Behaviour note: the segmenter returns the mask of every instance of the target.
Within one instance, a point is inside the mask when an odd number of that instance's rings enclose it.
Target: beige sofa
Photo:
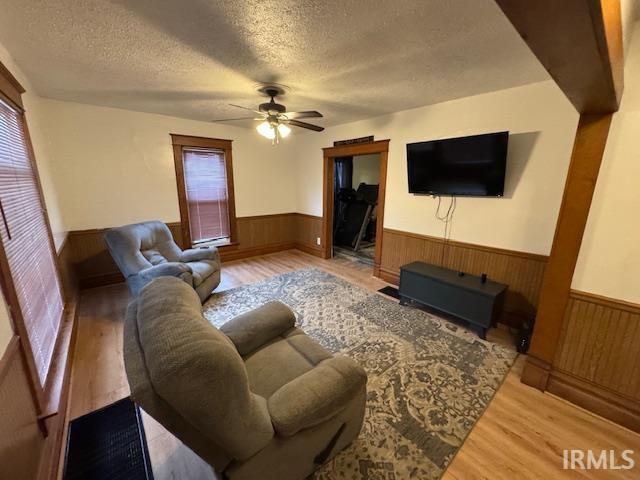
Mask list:
[[[272,302],[227,322],[219,331],[203,317],[199,296],[184,281],[171,277],[161,277],[146,285],[127,311],[124,334],[125,365],[133,400],[227,479],[302,480],[357,438],[363,422],[366,390],[366,374],[360,366],[346,357],[334,356],[294,326],[294,313],[281,302]]]

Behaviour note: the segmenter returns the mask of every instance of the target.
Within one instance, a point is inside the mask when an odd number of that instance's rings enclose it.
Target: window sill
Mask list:
[[[233,242],[229,240],[225,240],[223,241],[216,241],[204,242],[193,245],[192,248],[197,248],[214,246],[220,248],[235,246],[239,245],[239,242]]]

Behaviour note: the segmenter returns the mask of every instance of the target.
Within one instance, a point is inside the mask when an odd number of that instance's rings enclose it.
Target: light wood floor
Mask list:
[[[534,479],[640,479],[640,436],[548,394],[544,394],[521,383],[519,379],[524,360],[521,356],[442,478],[448,480],[489,479],[493,480]],[[122,358],[122,321],[129,297],[124,284],[84,291],[79,306],[77,350],[72,374],[70,413],[72,419],[118,400],[129,394]],[[319,268],[374,291],[387,284],[371,275],[371,268],[344,259],[322,260],[298,251],[294,250],[265,256],[224,263],[221,290],[259,281],[270,276],[302,268]],[[206,464],[147,415],[145,424],[155,479],[211,479],[215,478]],[[636,467],[632,470],[600,471],[593,470],[575,471],[562,470],[562,449],[590,449],[598,450],[635,450]],[[488,335],[489,340],[505,342],[504,332],[494,330]]]

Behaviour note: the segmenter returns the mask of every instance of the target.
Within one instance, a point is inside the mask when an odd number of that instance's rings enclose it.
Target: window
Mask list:
[[[26,339],[24,344],[32,374],[38,381],[40,387],[44,390],[59,332],[64,306],[53,245],[41,194],[38,176],[33,163],[23,112],[13,103],[0,97],[0,237],[1,243],[0,262],[4,279],[3,284],[5,296],[12,308],[12,315],[17,334]]]
[[[188,247],[198,244],[215,241],[232,242],[235,236],[235,213],[233,195],[233,180],[231,152],[231,141],[178,135],[172,135],[182,229],[183,245]]]

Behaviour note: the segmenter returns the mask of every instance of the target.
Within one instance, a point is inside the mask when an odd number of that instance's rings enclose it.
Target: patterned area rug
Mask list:
[[[350,479],[374,480],[431,479],[439,478],[490,401],[515,359],[516,353],[508,348],[481,340],[471,332],[419,310],[401,306],[396,302],[319,270],[311,269],[296,271],[213,295],[204,308],[204,316],[215,325],[220,326],[233,317],[275,298],[289,305],[296,313],[298,325],[330,351],[347,355],[362,365],[368,373],[368,393],[365,423],[359,439],[314,475],[317,480]]]

